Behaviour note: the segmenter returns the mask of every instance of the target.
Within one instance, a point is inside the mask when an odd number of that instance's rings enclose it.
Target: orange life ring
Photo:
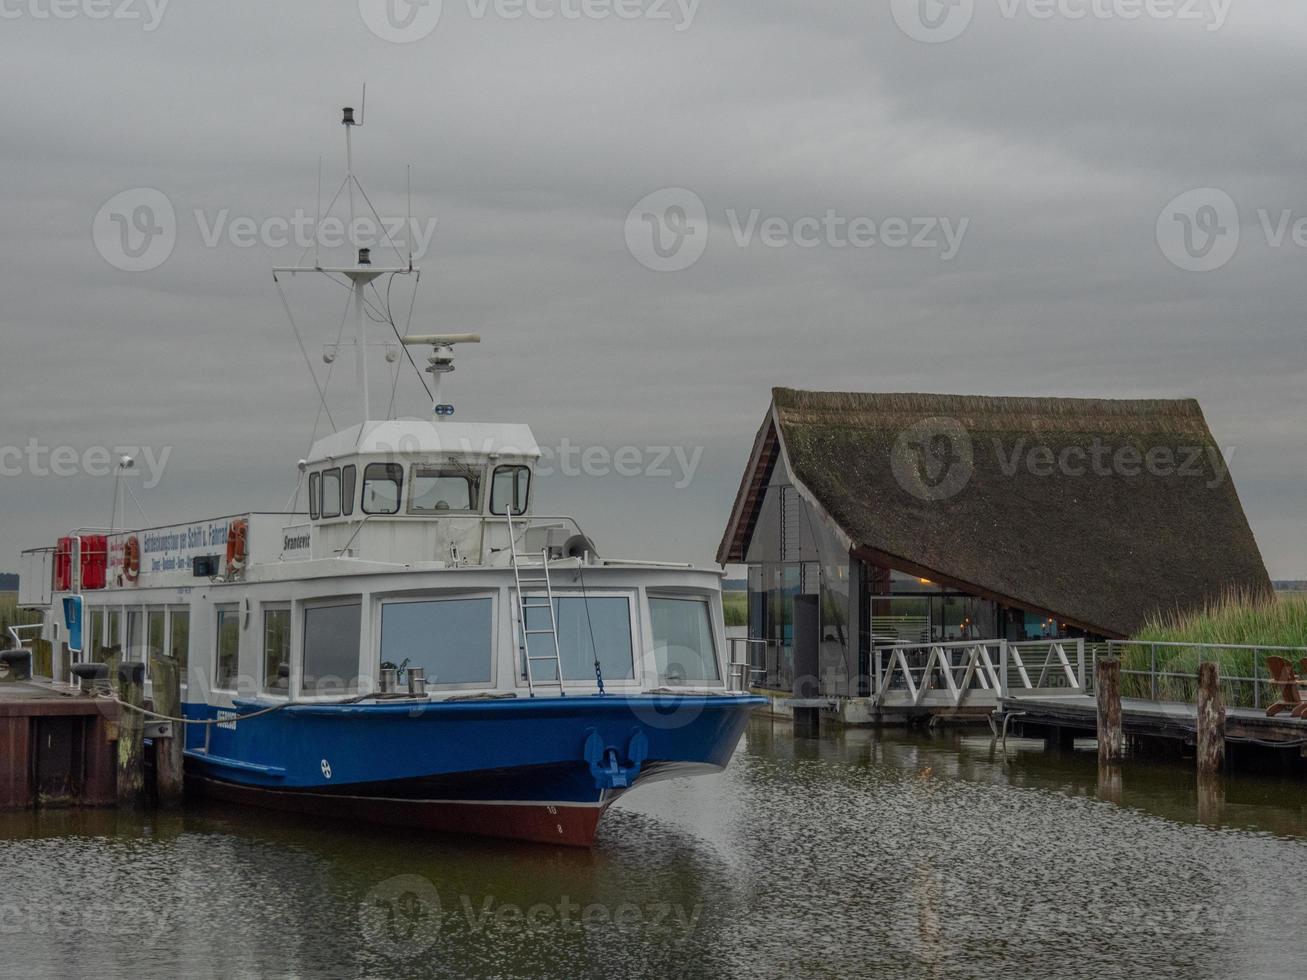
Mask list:
[[[123,560],[123,576],[126,581],[134,583],[138,581],[140,569],[140,547],[138,537],[132,536],[125,541]]]
[[[230,522],[227,539],[226,560],[226,575],[230,577],[244,568],[247,550],[248,522],[244,519],[238,519]]]

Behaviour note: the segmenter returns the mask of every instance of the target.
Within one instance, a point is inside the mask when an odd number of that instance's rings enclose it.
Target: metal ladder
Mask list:
[[[548,566],[548,548],[542,549],[540,565],[522,563],[516,548],[516,535],[510,506],[506,511],[507,526],[510,543],[510,558],[516,586],[517,617],[519,644],[525,661],[529,695],[534,698],[537,686],[556,686],[560,695],[564,693],[563,684],[563,673],[552,589]],[[552,655],[532,655],[529,643],[531,636],[550,635],[552,644]],[[528,628],[527,616],[530,609],[545,609],[548,616],[548,628]],[[556,671],[555,680],[537,680],[534,676],[534,663],[552,663]],[[544,586],[545,601],[531,601],[526,594],[524,586]],[[522,575],[523,569],[533,571],[539,568],[540,575]]]

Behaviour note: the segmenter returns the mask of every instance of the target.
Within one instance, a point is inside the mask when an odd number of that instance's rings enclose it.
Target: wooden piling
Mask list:
[[[1200,664],[1198,675],[1197,716],[1197,762],[1198,772],[1203,775],[1213,775],[1223,771],[1225,761],[1226,739],[1226,714],[1220,684],[1219,665],[1209,662]]]
[[[162,806],[173,806],[181,803],[183,794],[183,771],[184,725],[173,721],[171,738],[155,738],[156,784],[158,802]],[[180,680],[179,665],[175,659],[168,657],[152,657],[149,665],[152,682],[153,711],[174,718],[181,718]]]
[[[143,742],[144,716],[138,711],[125,707],[121,711],[118,729],[117,762],[117,797],[120,805],[138,806],[143,802],[144,790]],[[125,704],[139,708],[144,706],[144,663],[126,661],[118,663],[114,674],[116,696]]]
[[[1095,688],[1097,707],[1097,723],[1098,757],[1100,765],[1112,764],[1124,760],[1125,746],[1120,697],[1120,662],[1112,657],[1097,662],[1095,674]]]

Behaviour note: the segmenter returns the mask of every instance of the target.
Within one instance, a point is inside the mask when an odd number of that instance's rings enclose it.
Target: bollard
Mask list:
[[[1226,744],[1225,734],[1226,716],[1220,684],[1219,666],[1215,663],[1203,663],[1199,665],[1197,713],[1197,767],[1200,775],[1213,775],[1221,772],[1224,768]]]
[[[143,757],[143,714],[122,706],[119,715],[117,758],[117,797],[120,806],[138,806],[143,802],[144,780]],[[127,661],[116,664],[115,684],[117,699],[127,704],[143,708],[144,696],[144,663]]]
[[[1120,697],[1120,661],[1115,659],[1105,659],[1097,663],[1095,673],[1097,716],[1098,757],[1100,765],[1121,762],[1124,757],[1124,739]]]
[[[183,780],[185,726],[178,722],[171,722],[171,737],[154,739],[156,764],[156,787],[158,803],[163,806],[174,806],[181,803],[183,795]],[[174,718],[181,718],[180,683],[180,668],[175,658],[159,656],[151,658],[151,674],[154,712]]]

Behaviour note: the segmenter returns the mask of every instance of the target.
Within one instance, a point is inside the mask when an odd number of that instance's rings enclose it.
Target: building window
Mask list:
[[[403,668],[420,667],[431,685],[489,685],[492,677],[493,642],[493,601],[488,597],[386,603],[382,610],[381,661]]]
[[[357,690],[361,620],[361,603],[354,603],[306,608],[304,615],[303,664],[302,692],[311,695],[327,695],[351,693]]]
[[[309,478],[309,510],[311,519],[318,519],[320,511],[320,477],[318,473],[314,471]]]
[[[708,601],[704,599],[651,597],[649,601],[655,658],[659,683],[672,685],[703,684],[720,680]]]
[[[527,508],[530,478],[530,469],[525,466],[501,466],[495,469],[492,481],[492,488],[490,508],[492,514],[504,515],[510,506],[514,517],[524,514]]]
[[[240,618],[237,606],[217,608],[215,679],[215,689],[235,690],[239,667]]]
[[[263,690],[274,694],[287,694],[289,690],[291,613],[289,608],[270,608],[264,610],[263,673]]]
[[[168,655],[178,662],[182,685],[186,684],[186,674],[189,658],[189,609],[174,609],[169,611],[169,642]]]
[[[357,469],[353,464],[342,468],[342,507],[341,512],[343,516],[351,516],[354,511]]]
[[[107,614],[107,628],[104,653],[106,657],[111,653],[122,653],[121,642],[121,612],[117,609],[112,609]]]
[[[634,679],[630,598],[623,596],[565,596],[554,599],[560,655],[565,680],[584,681],[595,679],[595,651],[598,646],[600,667],[605,681]],[[534,634],[528,638],[532,657],[553,657],[553,642],[549,634]],[[547,607],[527,608],[527,627],[532,630],[549,628]],[[532,675],[536,681],[557,681],[557,673],[552,664],[537,660],[532,663]],[[527,596],[527,604],[543,602],[544,596]]]
[[[466,512],[476,510],[478,506],[478,478],[466,470],[453,470],[414,466],[412,481],[412,494],[409,507],[410,513]]]
[[[403,466],[393,463],[374,463],[368,465],[364,472],[362,499],[362,509],[364,513],[385,515],[398,513],[401,501],[403,474]]]

